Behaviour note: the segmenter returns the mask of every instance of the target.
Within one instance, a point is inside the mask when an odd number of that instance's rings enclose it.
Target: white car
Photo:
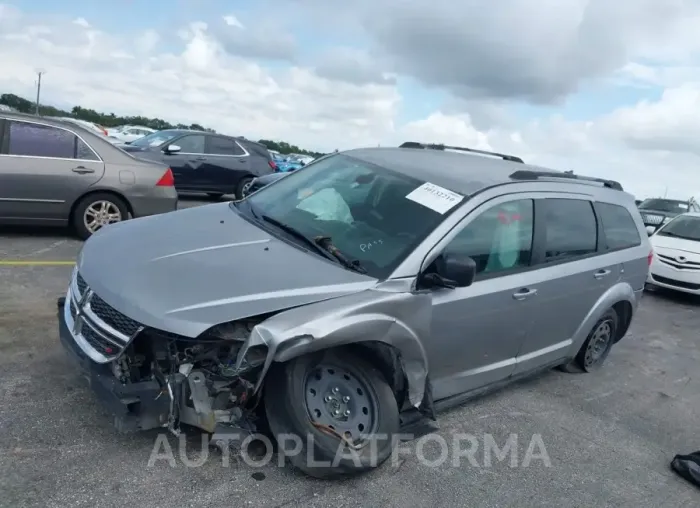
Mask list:
[[[123,126],[115,129],[108,129],[108,136],[119,141],[124,143],[131,142],[157,131],[148,127],[138,126]]]
[[[92,122],[87,121],[70,117],[59,117],[58,119],[77,125],[89,130],[94,133],[101,136],[107,136],[107,131],[101,126]]]
[[[692,294],[700,295],[700,213],[694,212],[679,215],[664,225],[649,238],[653,249],[653,257],[647,281],[649,284]]]

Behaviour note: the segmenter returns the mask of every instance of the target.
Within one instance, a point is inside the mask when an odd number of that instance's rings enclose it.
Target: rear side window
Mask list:
[[[9,155],[15,155],[41,157],[66,158],[75,158],[75,153],[76,136],[69,131],[48,126],[17,121],[9,121]]]
[[[233,140],[225,138],[210,136],[212,137],[208,137],[208,145],[206,153],[216,155],[230,155],[239,156],[245,153],[237,143]]]
[[[567,199],[546,199],[539,202],[544,208],[546,240],[545,245],[545,262],[551,262],[588,255],[597,251],[597,223],[591,202],[585,200]]]
[[[602,223],[604,236],[606,241],[607,250],[616,250],[634,247],[641,245],[641,238],[634,220],[626,208],[621,206],[605,203],[597,203],[596,208]]]
[[[8,154],[13,155],[88,160],[100,160],[90,147],[73,133],[67,130],[44,125],[12,120],[8,122],[9,134]]]

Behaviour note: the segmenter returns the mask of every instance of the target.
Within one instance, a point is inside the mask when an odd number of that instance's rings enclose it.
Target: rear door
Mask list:
[[[223,136],[208,135],[206,147],[207,159],[202,168],[202,184],[207,186],[209,190],[228,193],[234,191],[240,179],[250,173],[250,155],[235,139]]]
[[[163,162],[169,165],[173,173],[176,189],[185,190],[202,190],[202,183],[204,179],[201,173],[202,168],[208,159],[205,153],[205,136],[198,133],[196,134],[188,134],[170,141],[163,147],[164,151]],[[179,152],[168,153],[165,149],[169,146],[180,146]]]
[[[79,135],[69,129],[25,120],[8,119],[2,122],[2,151],[0,155],[0,218],[21,219],[66,220],[73,202],[103,177],[104,164],[95,150]]]
[[[622,265],[615,256],[607,257],[603,255],[605,249],[602,226],[595,212],[594,203],[582,195],[559,195],[555,198],[543,198],[535,200],[535,219],[538,232],[535,239],[534,261],[538,267],[537,302],[534,317],[534,326],[519,353],[516,374],[553,362],[566,356],[575,332],[593,306],[608,288],[620,278]]]

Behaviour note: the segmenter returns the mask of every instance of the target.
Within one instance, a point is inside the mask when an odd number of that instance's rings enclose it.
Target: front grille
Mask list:
[[[98,352],[107,357],[115,356],[120,353],[123,348],[118,346],[107,340],[87,325],[83,325],[81,332],[84,339]]]
[[[70,314],[74,320],[77,314],[76,307],[74,302],[71,298],[70,303]]]
[[[129,338],[136,333],[141,326],[141,324],[119,312],[104,301],[102,298],[93,293],[90,303],[90,307],[93,313],[103,321]]]
[[[661,224],[664,219],[664,216],[659,215],[655,215],[648,214],[644,215],[644,223],[650,225],[656,225]]]
[[[665,264],[681,270],[687,270],[689,271],[700,270],[700,263],[690,261],[686,261],[680,262],[675,258],[666,255],[658,254],[659,261]]]
[[[652,278],[658,282],[664,284],[681,288],[692,290],[700,290],[700,284],[694,283],[690,283],[673,279],[652,274]]]
[[[87,284],[81,275],[78,273],[77,275],[76,282],[80,295],[84,294],[87,287]]]

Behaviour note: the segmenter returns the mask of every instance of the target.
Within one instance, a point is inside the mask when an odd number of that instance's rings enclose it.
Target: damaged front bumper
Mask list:
[[[77,364],[88,383],[105,409],[114,417],[114,424],[121,431],[129,431],[144,430],[166,426],[168,422],[170,407],[170,399],[157,381],[153,380],[124,384],[115,377],[108,364],[99,364],[92,360],[78,345],[69,326],[73,324],[69,308],[70,292],[65,299],[61,298],[58,302],[59,337],[63,346],[71,357]]]

